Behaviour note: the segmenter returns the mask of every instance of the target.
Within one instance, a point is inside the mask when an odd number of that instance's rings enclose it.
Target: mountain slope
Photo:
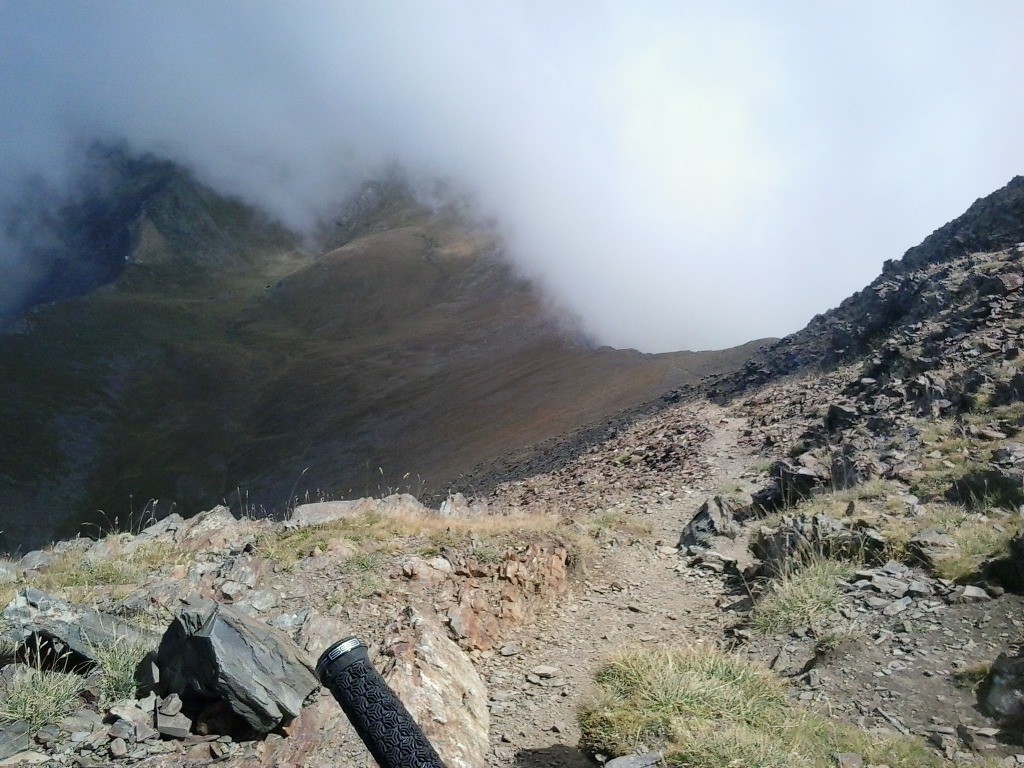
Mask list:
[[[452,206],[428,211],[395,179],[368,187],[324,236],[329,250],[316,258],[301,249],[299,239],[235,199],[225,199],[176,168],[121,220],[124,266],[113,282],[88,294],[37,307],[9,326],[0,340],[0,494],[7,547],[27,546],[76,531],[82,521],[124,520],[154,500],[188,514],[225,499],[247,512],[280,510],[296,497],[361,494],[391,487],[443,492],[449,482],[479,463],[606,416],[684,383],[740,365],[747,351],[656,355],[594,347],[567,330],[533,286],[513,274],[492,231],[473,224]]]

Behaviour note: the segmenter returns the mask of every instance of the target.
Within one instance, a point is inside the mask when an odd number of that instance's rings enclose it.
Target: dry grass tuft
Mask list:
[[[816,555],[792,562],[771,583],[767,590],[758,600],[752,612],[752,625],[755,630],[767,635],[790,632],[797,629],[815,626],[839,609],[842,597],[838,581],[848,576],[852,570],[852,565]]]
[[[44,670],[38,655],[31,663],[20,667],[4,692],[4,700],[0,707],[0,719],[10,722],[26,721],[32,734],[47,724],[56,722],[76,711],[80,704],[79,693],[85,680],[78,674]]]
[[[42,590],[51,592],[68,589],[101,586],[137,585],[168,566],[190,562],[194,558],[194,554],[175,544],[160,542],[154,542],[140,547],[130,554],[94,562],[88,561],[83,553],[69,553],[26,583]]]
[[[103,702],[110,703],[121,699],[134,698],[138,690],[138,681],[136,677],[136,671],[146,655],[155,649],[145,644],[132,642],[124,638],[120,638],[113,643],[105,645],[95,645],[91,647],[91,654],[100,672],[100,691]]]
[[[591,751],[612,755],[626,755],[638,747],[665,746],[665,764],[679,768],[720,768],[727,765],[748,768],[832,768],[836,752],[855,752],[865,757],[865,763],[884,763],[894,768],[928,768],[942,765],[920,742],[909,739],[877,739],[860,729],[840,724],[788,701],[783,683],[770,671],[738,657],[705,647],[662,650],[637,649],[620,653],[604,664],[596,675],[600,693],[581,707],[582,744]]]
[[[555,532],[560,521],[553,516],[531,515],[487,516],[460,518],[446,518],[404,513],[387,515],[368,513],[345,518],[327,524],[297,529],[278,529],[261,536],[256,543],[256,553],[285,568],[292,568],[315,550],[326,551],[332,540],[346,539],[364,550],[358,557],[381,557],[382,553],[398,548],[404,551],[418,551],[424,554],[434,554],[447,547],[474,554],[483,560],[496,560],[501,558],[502,543],[512,539],[527,540],[540,534]]]

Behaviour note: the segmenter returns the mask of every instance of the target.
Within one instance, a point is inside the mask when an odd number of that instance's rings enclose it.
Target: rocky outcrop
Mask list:
[[[810,517],[786,517],[774,528],[763,526],[752,536],[750,547],[755,557],[762,561],[762,569],[769,574],[777,573],[788,566],[793,560],[812,555],[818,555],[850,560],[874,561],[885,556],[887,544],[879,532],[867,526],[841,521],[822,515],[815,515]]]
[[[569,551],[567,545],[558,539],[544,541],[540,540],[507,552],[503,561],[497,564],[482,563],[472,558],[465,558],[452,565],[454,574],[463,578],[447,580],[447,594],[443,600],[448,607],[445,614],[448,625],[459,643],[467,649],[484,651],[494,648],[506,628],[521,625],[568,590],[567,560]]]
[[[3,611],[2,638],[12,645],[19,646],[34,636],[46,641],[55,642],[81,659],[93,662],[97,648],[125,642],[140,646],[155,644],[157,638],[113,615],[101,613],[89,607],[71,604],[33,588],[25,588]]]
[[[729,504],[723,501],[721,497],[717,496],[705,501],[684,528],[679,539],[678,548],[683,549],[692,546],[708,548],[712,546],[716,536],[736,535],[737,528],[733,520],[733,511]]]
[[[486,688],[483,681],[464,652],[448,638],[442,627],[412,608],[406,610],[393,627],[385,652],[391,659],[385,672],[386,679],[449,768],[485,768],[490,750],[488,700]]]
[[[256,621],[230,607],[199,598],[193,598],[185,603],[161,641],[157,658],[161,688],[165,693],[179,693],[189,712],[196,713],[211,705],[221,704],[238,723],[219,724],[211,730],[221,733],[237,733],[240,726],[256,733],[266,733],[285,725],[298,715],[306,698],[319,687],[310,665],[301,652],[284,633]]]
[[[999,655],[993,664],[991,670],[979,687],[978,697],[980,709],[986,714],[994,718],[1005,727],[1018,727],[1024,724],[1024,658],[1020,655],[1010,656],[1004,653]]]

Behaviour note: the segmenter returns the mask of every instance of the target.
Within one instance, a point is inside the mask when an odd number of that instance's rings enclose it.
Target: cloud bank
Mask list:
[[[579,2],[209,2],[141,3],[118,0],[60,2],[8,0],[0,7],[0,197],[16,197],[27,175],[67,184],[75,147],[92,138],[125,137],[133,146],[188,163],[206,182],[264,205],[296,227],[306,226],[363,176],[395,158],[417,172],[455,177],[468,185],[508,233],[511,254],[525,273],[540,280],[602,343],[651,351],[714,348],[793,331],[871,280],[882,265],[1024,169],[1021,140],[1024,6],[1014,0],[991,0],[969,5],[941,0],[836,5],[815,3]],[[1,290],[10,294],[31,277],[31,265],[8,243],[0,242]]]

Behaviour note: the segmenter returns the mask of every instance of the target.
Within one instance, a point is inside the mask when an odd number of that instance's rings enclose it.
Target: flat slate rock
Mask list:
[[[3,624],[2,637],[15,645],[20,645],[34,634],[63,643],[72,651],[87,659],[94,660],[95,648],[102,647],[127,640],[137,645],[153,645],[157,637],[112,615],[101,613],[91,608],[66,602],[34,588],[25,588],[3,610]]]

